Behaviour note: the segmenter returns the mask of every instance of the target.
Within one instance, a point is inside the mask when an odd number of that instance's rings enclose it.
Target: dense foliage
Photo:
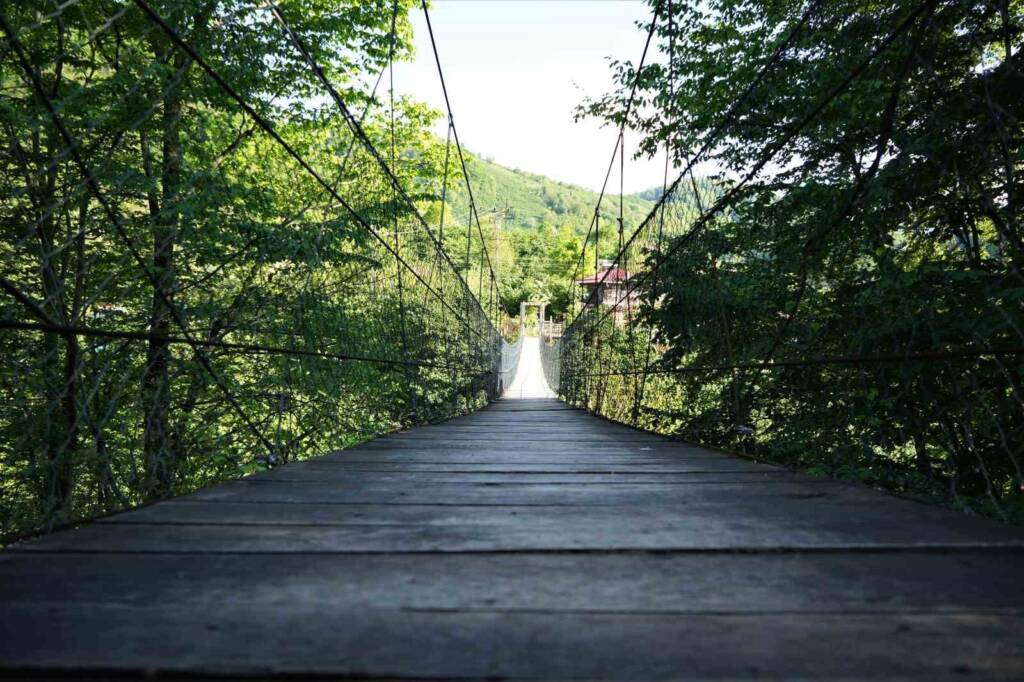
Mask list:
[[[496,299],[484,311],[464,277],[481,269],[481,240],[469,244],[466,259],[450,260],[420,215],[438,212],[441,176],[456,186],[462,179],[441,142],[426,132],[436,114],[411,101],[372,95],[371,87],[391,59],[408,54],[410,0],[280,0],[276,6],[300,42],[291,38],[268,4],[214,0],[120,3],[101,0],[54,2],[6,4],[0,59],[0,255],[2,266],[0,405],[0,535],[52,526],[185,491],[222,479],[333,449],[412,422],[433,419],[481,405],[496,384]],[[335,103],[309,62],[316,62],[340,95]]]
[[[499,287],[503,309],[510,315],[518,314],[519,302],[524,301],[543,301],[547,303],[547,314],[549,318],[564,316],[568,309],[570,292],[569,279],[580,256],[582,239],[576,230],[566,227],[556,230],[546,226],[541,226],[533,229],[513,230],[500,235],[495,251],[502,263]]]
[[[685,171],[658,213],[616,259],[642,272],[630,286],[640,298],[630,310],[584,310],[561,347],[561,390],[569,399],[611,417],[704,443],[839,476],[850,476],[1005,517],[1021,517],[1024,506],[1024,364],[1024,240],[1020,220],[1024,94],[1021,66],[1022,4],[1014,1],[777,2],[718,0],[697,4],[660,1],[655,37],[662,56],[639,71],[625,63],[615,65],[622,90],[586,105],[586,112],[622,123],[626,92],[637,79],[639,101],[624,124],[643,137],[645,154],[668,149],[677,173],[696,163],[715,170],[720,193],[708,193]]]

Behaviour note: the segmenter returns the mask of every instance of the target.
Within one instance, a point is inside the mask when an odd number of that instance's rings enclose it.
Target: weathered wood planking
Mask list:
[[[501,401],[473,415],[392,435],[312,461],[298,463],[21,544],[0,555],[0,667],[12,674],[116,673],[251,676],[506,679],[949,678],[1021,679],[1024,667],[1024,532],[843,483],[815,478],[665,439],[606,422],[551,400]]]

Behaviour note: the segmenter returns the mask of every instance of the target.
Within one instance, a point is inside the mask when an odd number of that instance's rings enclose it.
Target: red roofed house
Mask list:
[[[608,262],[602,261],[597,272],[575,282],[581,287],[584,304],[588,307],[601,305],[606,306],[615,306],[616,316],[627,311],[628,306],[636,307],[638,300],[636,294],[629,291],[629,282],[633,275],[622,268],[614,267]]]

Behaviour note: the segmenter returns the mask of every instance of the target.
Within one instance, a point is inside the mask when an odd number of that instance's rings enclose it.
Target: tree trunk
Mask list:
[[[171,392],[169,367],[171,350],[167,340],[172,320],[171,306],[175,284],[174,254],[178,233],[181,168],[183,152],[180,137],[180,126],[182,114],[181,80],[188,65],[180,55],[174,62],[175,69],[168,76],[163,95],[163,107],[161,124],[162,148],[162,165],[160,171],[160,201],[149,200],[152,231],[152,269],[155,279],[150,311],[149,330],[153,336],[148,343],[146,364],[142,381],[145,414],[143,447],[146,469],[146,492],[148,496],[161,497],[173,494],[178,455],[172,445],[170,422]],[[143,141],[144,157],[148,156],[148,145]]]
[[[73,335],[64,335],[63,366],[61,362],[61,337],[53,333],[46,333],[44,340],[44,357],[42,365],[48,414],[44,442],[47,471],[45,482],[46,517],[52,519],[70,513],[72,492],[72,454],[77,444],[77,390],[79,359],[77,338]],[[64,279],[52,260],[56,257],[60,214],[50,209],[56,204],[58,166],[51,166],[48,161],[60,155],[63,146],[58,138],[50,141],[48,153],[42,155],[38,137],[34,145],[37,158],[47,163],[50,168],[44,174],[44,184],[38,190],[36,202],[41,214],[36,222],[40,254],[40,274],[43,310],[53,319],[63,324],[68,322]]]

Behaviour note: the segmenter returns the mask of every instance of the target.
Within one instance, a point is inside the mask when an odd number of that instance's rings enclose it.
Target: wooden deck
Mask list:
[[[0,664],[8,673],[117,672],[202,675],[497,679],[833,678],[1024,679],[1024,532],[878,493],[862,487],[811,478],[614,425],[550,400],[505,401],[469,416],[392,435],[350,450],[223,485],[29,542],[0,554]]]

